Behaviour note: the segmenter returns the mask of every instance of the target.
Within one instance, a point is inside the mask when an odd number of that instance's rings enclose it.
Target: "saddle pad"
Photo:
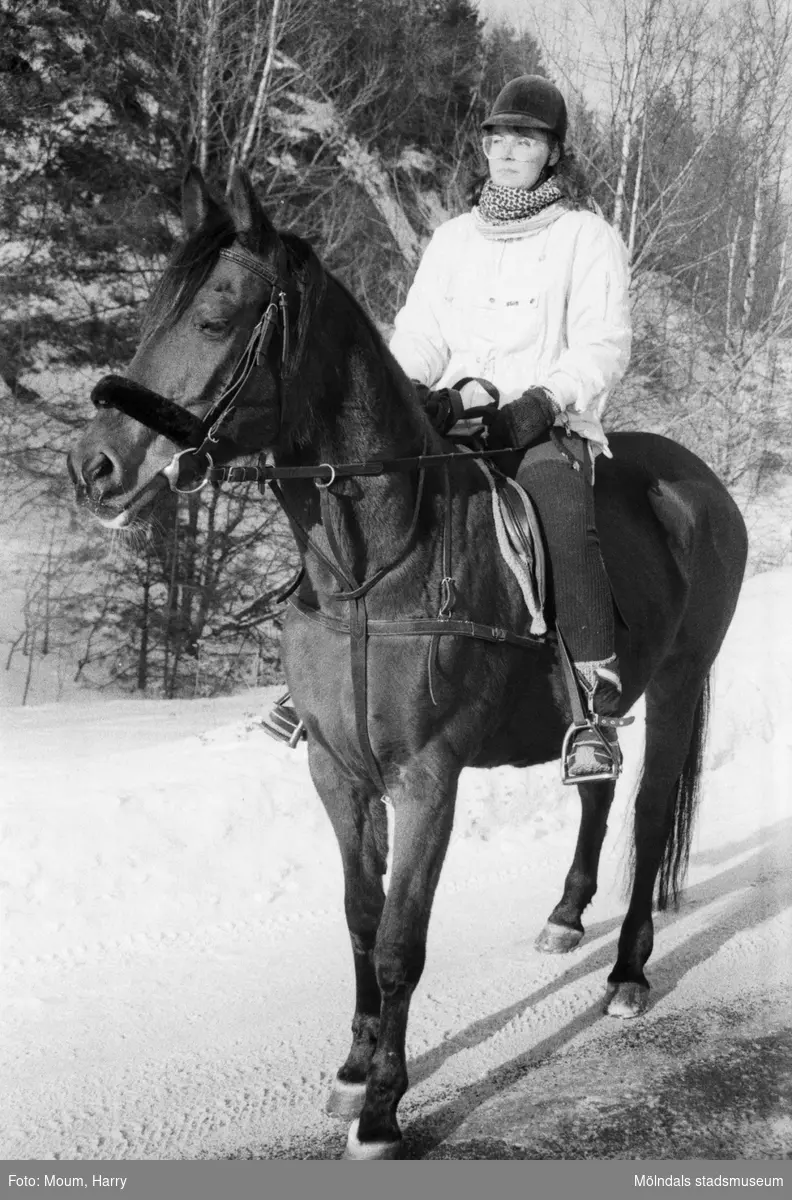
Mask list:
[[[537,514],[532,502],[522,487],[514,479],[506,478],[498,493],[506,533],[513,550],[525,560],[533,575],[536,594],[540,608],[544,607],[546,596],[546,570],[545,553]]]
[[[542,635],[547,632],[543,611],[546,595],[546,563],[538,519],[533,505],[525,491],[513,480],[501,476],[497,480],[483,461],[478,458],[477,463],[488,481],[492,496],[493,516],[499,548],[504,560],[519,584],[531,619],[530,634]]]

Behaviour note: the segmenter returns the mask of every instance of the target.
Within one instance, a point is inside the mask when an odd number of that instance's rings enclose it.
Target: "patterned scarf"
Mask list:
[[[552,204],[562,199],[562,193],[551,178],[534,189],[516,188],[498,185],[489,180],[485,185],[478,204],[478,216],[485,224],[497,226],[524,220],[534,216]]]

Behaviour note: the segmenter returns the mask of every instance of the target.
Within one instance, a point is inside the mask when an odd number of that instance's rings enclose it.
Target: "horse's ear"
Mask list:
[[[219,211],[220,207],[210,194],[200,169],[194,165],[189,167],[183,179],[182,186],[182,216],[185,232],[189,235],[194,234],[211,216]]]
[[[257,197],[249,176],[243,169],[237,168],[229,181],[228,194],[230,212],[238,238],[253,252],[265,250],[272,239],[277,237],[277,232],[267,216]]]

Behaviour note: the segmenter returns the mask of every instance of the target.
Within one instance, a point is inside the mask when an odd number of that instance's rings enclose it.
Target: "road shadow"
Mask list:
[[[651,1010],[647,1020],[620,1022],[604,1019],[599,998],[551,1035],[452,1094],[430,1110],[409,1112],[409,1091],[401,1110],[406,1158],[508,1158],[657,1157],[657,1112],[646,1110],[645,1144],[652,1148],[641,1156],[639,1145],[624,1140],[640,1126],[634,1100],[626,1101],[623,1111],[610,1116],[615,1127],[609,1131],[607,1146],[601,1140],[593,1151],[587,1151],[586,1137],[595,1129],[578,1130],[578,1143],[538,1137],[530,1147],[510,1145],[496,1138],[465,1144],[455,1141],[444,1145],[476,1110],[532,1076],[584,1032],[600,1024],[603,1032],[596,1042],[586,1041],[589,1057],[611,1051],[640,1053],[641,1044],[669,1038],[668,1028],[650,1034]],[[711,959],[735,935],[769,920],[790,904],[781,884],[786,867],[779,846],[792,829],[792,819],[785,819],[715,850],[691,855],[691,864],[712,866],[741,856],[741,861],[684,891],[679,910],[654,916],[658,932],[692,916],[696,908],[725,900],[705,929],[693,931],[683,942],[649,962],[653,1006],[676,988],[687,973]],[[428,1079],[458,1053],[483,1044],[529,1010],[575,982],[602,972],[603,979],[614,963],[621,916],[588,925],[584,947],[564,959],[567,969],[523,998],[477,1020],[438,1045],[411,1060],[408,1067],[411,1088]],[[337,1159],[346,1143],[346,1124],[327,1121],[326,1129],[243,1147],[227,1157],[296,1160]],[[705,1061],[698,1075],[680,1062],[678,1076],[666,1086],[668,1095],[688,1105],[693,1123],[700,1118],[693,1109],[700,1102],[701,1077],[710,1091],[707,1102],[712,1109],[713,1065]],[[720,1155],[711,1140],[705,1142],[709,1157],[733,1157],[734,1144]],[[778,1055],[772,1038],[757,1056]],[[569,1055],[569,1071],[574,1071],[578,1059]],[[587,944],[605,939],[586,953]],[[718,1078],[718,1087],[723,1093],[724,1081]],[[751,1042],[744,1062],[749,1063]]]
[[[792,820],[787,819],[719,850],[716,856],[702,856],[697,860],[709,864],[745,854],[743,861],[686,890],[679,910],[656,916],[658,931],[689,917],[694,908],[733,898],[720,908],[708,928],[693,932],[684,942],[658,959],[649,960],[653,1003],[672,992],[687,973],[713,957],[734,935],[766,922],[789,906],[788,888],[783,888],[786,868],[779,849],[780,835],[792,829]],[[558,1031],[459,1091],[429,1114],[416,1116],[409,1124],[406,1157],[423,1157],[453,1134],[475,1109],[511,1087],[516,1081],[602,1019],[602,1002],[598,999]],[[595,924],[586,937],[614,935],[567,971],[519,1001],[480,1019],[410,1062],[408,1071],[412,1087],[432,1076],[454,1054],[483,1043],[535,1005],[582,978],[610,968],[615,960],[619,919]],[[626,1025],[608,1022],[615,1037]],[[640,1023],[627,1022],[626,1026],[640,1030]]]
[[[792,1033],[784,1029],[758,1035],[748,1011],[703,1003],[696,1010],[672,1011],[651,1025],[650,1045],[642,1042],[632,1022],[630,1039],[604,1036],[587,1041],[574,1056],[574,1076],[567,1065],[573,1054],[547,1061],[521,1080],[446,1141],[421,1151],[410,1139],[410,1156],[431,1159],[702,1160],[788,1159],[789,1155],[788,1129],[792,1115]]]

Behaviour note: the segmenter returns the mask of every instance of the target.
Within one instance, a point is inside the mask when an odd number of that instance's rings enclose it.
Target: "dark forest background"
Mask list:
[[[387,333],[427,238],[439,222],[463,210],[484,166],[477,130],[502,83],[525,70],[546,74],[569,96],[572,144],[604,214],[622,232],[633,268],[635,344],[632,366],[607,415],[609,428],[652,428],[691,445],[727,480],[748,515],[780,508],[790,476],[790,319],[788,251],[791,210],[788,129],[792,112],[792,17],[787,7],[763,0],[728,8],[659,0],[613,4],[614,29],[602,31],[610,77],[606,101],[588,99],[587,80],[551,44],[539,18],[520,32],[504,24],[485,25],[470,0],[154,0],[139,8],[112,0],[70,0],[47,4],[0,1],[0,404],[7,666],[24,664],[21,703],[41,661],[54,655],[71,681],[167,696],[210,694],[279,679],[277,590],[295,565],[295,550],[272,503],[240,487],[174,501],[147,538],[113,546],[75,524],[63,453],[90,414],[89,390],[100,373],[122,370],[134,351],[143,302],[179,236],[179,182],[187,161],[196,160],[219,191],[234,164],[248,168],[276,224],[306,236]],[[789,552],[789,529],[754,539],[752,570],[775,565]]]

